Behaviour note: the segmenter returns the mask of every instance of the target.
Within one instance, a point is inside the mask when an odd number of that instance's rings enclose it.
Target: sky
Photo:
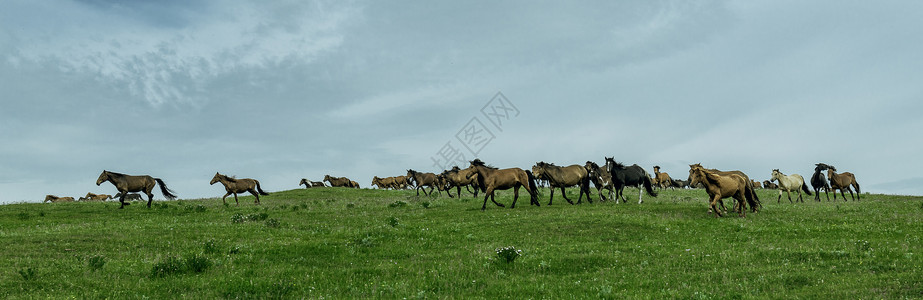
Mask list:
[[[754,179],[769,180],[772,168],[810,178],[815,163],[823,162],[854,173],[864,192],[923,196],[923,143],[918,135],[923,127],[923,18],[923,2],[903,1],[597,1],[566,2],[518,1],[121,1],[109,0],[53,1],[7,0],[0,5],[0,203],[39,202],[48,194],[78,197],[90,192],[115,194],[112,184],[94,185],[102,170],[160,178],[183,199],[221,197],[224,188],[207,184],[215,173],[258,179],[268,192],[299,188],[300,178],[320,181],[326,174],[349,177],[367,188],[373,176],[401,176],[409,169],[434,173],[476,157],[495,166],[529,168],[540,160],[562,165],[602,162],[606,156],[651,170],[656,164],[676,178],[686,178],[689,164],[700,163],[709,168],[742,170]]]

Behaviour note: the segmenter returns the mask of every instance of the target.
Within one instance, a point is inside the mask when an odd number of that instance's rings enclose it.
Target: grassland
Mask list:
[[[261,198],[263,205],[255,206],[249,197],[241,198],[241,207],[225,206],[217,199],[155,201],[151,210],[137,203],[118,211],[116,203],[14,204],[0,206],[0,298],[534,298],[659,298],[731,299],[736,298],[923,298],[923,198],[865,194],[861,202],[835,202],[776,203],[774,191],[760,190],[764,211],[744,217],[714,218],[707,214],[703,190],[663,191],[658,198],[645,197],[645,203],[615,204],[611,202],[571,205],[556,197],[554,206],[547,206],[548,194],[545,190],[541,207],[529,206],[528,196],[521,198],[515,210],[491,205],[483,212],[479,198],[414,197],[413,192],[330,188],[282,191]],[[522,256],[510,263],[499,258],[494,249],[508,246],[522,250]],[[510,204],[512,193],[502,193],[497,201]]]

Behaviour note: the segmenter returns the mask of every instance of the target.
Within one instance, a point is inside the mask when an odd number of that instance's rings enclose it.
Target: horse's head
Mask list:
[[[220,181],[220,176],[221,176],[217,171],[216,173],[213,177],[210,182],[210,185],[212,185]]]
[[[303,178],[299,183],[299,186],[304,185],[307,187],[310,187],[311,186],[307,179]]]
[[[407,171],[407,176],[410,177],[414,177],[417,172],[415,170],[409,169]]]
[[[543,162],[537,162],[532,168],[533,177],[542,179],[544,176],[546,164]]]
[[[690,165],[689,178],[690,186],[694,186],[700,183],[704,183],[706,180],[706,173],[705,169],[700,166],[696,167],[694,165]]]
[[[332,177],[329,175],[325,175],[324,179],[322,180],[324,181],[328,181],[328,182],[330,181]]]
[[[97,180],[96,184],[98,185],[96,186],[102,185],[100,184],[106,181],[109,180],[110,173],[108,171],[104,170],[100,175]]]
[[[46,202],[51,202],[56,199],[57,199],[57,197],[52,195],[46,195],[46,197],[43,202],[43,203]]]
[[[771,180],[769,181],[777,181],[781,178],[782,174],[779,170],[780,169],[773,169],[771,175]]]

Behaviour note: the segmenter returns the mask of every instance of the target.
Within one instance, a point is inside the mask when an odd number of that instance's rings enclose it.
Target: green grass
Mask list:
[[[0,205],[0,298],[483,298],[659,298],[923,298],[923,197],[864,195],[862,202],[837,202],[775,203],[775,191],[760,191],[764,211],[744,217],[714,218],[707,213],[704,190],[663,191],[657,199],[645,195],[645,203],[615,204],[611,202],[569,205],[557,194],[554,206],[547,206],[548,194],[545,190],[540,207],[529,206],[528,196],[521,197],[516,209],[499,208],[489,202],[487,211],[481,211],[482,198],[413,197],[413,192],[330,188],[283,191],[261,197],[262,205],[254,205],[251,197],[242,197],[240,207],[222,205],[220,199],[158,201],[150,209],[137,204],[118,211],[116,202]],[[497,256],[496,249],[509,246],[523,251],[512,263]],[[504,191],[496,200],[509,206],[512,193]],[[637,189],[627,189],[626,194],[637,196]]]

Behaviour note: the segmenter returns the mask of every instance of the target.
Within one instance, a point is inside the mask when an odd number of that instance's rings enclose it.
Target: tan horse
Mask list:
[[[546,163],[542,161],[537,163],[532,168],[532,172],[536,179],[543,179],[548,181],[550,189],[550,197],[548,205],[552,205],[555,188],[560,188],[562,197],[571,204],[575,203],[566,197],[565,187],[576,186],[580,189],[577,203],[581,203],[583,195],[586,194],[589,203],[593,203],[590,197],[589,184],[589,178],[588,173],[585,167],[576,164],[565,167],[557,166],[551,163]]]
[[[425,195],[430,195],[437,186],[437,178],[436,174],[432,173],[424,172],[418,172],[408,168],[406,177],[407,176],[408,180],[414,180],[416,187],[416,195],[419,196],[419,191],[422,189]],[[426,192],[425,188],[426,186],[430,187],[430,191]]]
[[[762,184],[760,182],[753,180],[751,180],[751,183],[754,188],[763,188]]]
[[[717,206],[721,199],[730,197],[735,199],[740,205],[738,212],[739,216],[745,217],[746,212],[745,205],[749,202],[752,206],[754,202],[755,193],[750,184],[749,180],[737,174],[732,174],[722,175],[701,167],[690,166],[690,176],[691,184],[695,184],[700,183],[704,184],[706,190],[710,198],[709,204],[716,217],[720,217],[721,213]]]
[[[131,192],[144,192],[148,197],[147,208],[151,207],[153,196],[152,192],[155,185],[159,185],[162,193],[167,200],[175,200],[176,196],[173,191],[167,188],[165,184],[161,179],[152,177],[147,175],[135,176],[106,171],[104,170],[98,178],[96,184],[99,186],[104,182],[108,181],[114,185],[122,196],[119,200],[121,204],[119,208],[120,209],[127,205],[124,201],[124,196]]]
[[[409,180],[406,175],[402,175],[398,176],[395,176],[393,189],[405,189],[409,186],[410,186]]]
[[[514,208],[518,199],[520,187],[524,187],[530,195],[530,204],[541,206],[538,201],[537,190],[535,183],[535,178],[531,172],[516,168],[498,169],[487,165],[478,159],[471,161],[468,169],[478,176],[478,185],[485,193],[484,202],[482,206],[482,210],[486,210],[486,204],[488,197],[496,206],[504,207],[504,205],[495,201],[495,190],[504,190],[514,188],[514,198],[510,208]]]
[[[304,185],[305,185],[306,188],[319,187],[326,187],[326,185],[322,182],[311,181],[304,178],[300,180],[299,186]]]
[[[660,166],[654,166],[654,175],[653,184],[660,186],[661,189],[665,189],[667,187],[671,187],[671,189],[675,190],[673,185],[673,181],[669,174],[665,172],[660,172]]]
[[[345,177],[334,177],[329,175],[325,175],[325,177],[323,181],[325,181],[329,183],[331,187],[352,187],[352,181],[349,179]]]
[[[446,170],[440,175],[444,176],[448,183],[449,191],[446,192],[451,198],[452,196],[449,192],[454,186],[460,199],[461,197],[461,193],[460,191],[463,186],[470,192],[469,186],[474,186],[475,188],[473,192],[474,197],[477,197],[479,189],[477,185],[477,174],[470,174],[474,171],[467,169],[461,169],[457,166],[454,166],[451,170]]]
[[[854,174],[847,172],[839,174],[835,173],[836,169],[831,165],[827,170],[827,176],[830,182],[831,189],[834,191],[834,202],[836,199],[836,190],[839,190],[845,201],[846,201],[845,195],[843,191],[844,189],[850,192],[851,197],[853,196],[853,192],[850,186],[855,187],[856,191],[856,195],[854,199],[855,201],[861,200],[861,192],[860,187],[855,178]]]
[[[85,199],[82,201],[105,201],[114,198],[110,195],[104,194],[96,194],[88,192],[87,195],[80,199]]]
[[[812,195],[805,184],[803,177],[799,174],[785,175],[778,170],[773,168],[770,181],[774,181],[778,182],[779,190],[779,195],[777,199],[778,204],[781,200],[782,192],[785,191],[791,204],[793,202],[790,196],[791,191],[798,191],[798,200],[803,203],[802,192],[803,190],[808,196]]]
[[[226,204],[226,197],[233,194],[235,198],[236,205],[239,206],[238,193],[248,192],[255,196],[255,204],[260,204],[259,195],[270,195],[260,188],[260,184],[258,180],[248,178],[238,179],[226,176],[216,172],[215,176],[210,180],[210,185],[220,182],[225,188],[227,193],[222,198],[223,203]]]
[[[130,193],[125,196],[125,200],[128,201],[143,201],[143,199],[141,195],[136,193]],[[121,193],[117,193],[113,198],[121,198]]]
[[[589,178],[596,188],[601,202],[607,200],[603,195],[602,190],[606,189],[609,191],[608,196],[609,194],[608,200],[613,200],[614,194],[614,186],[612,180],[611,173],[603,169],[597,164],[591,161],[587,161],[584,166],[588,173]]]
[[[376,186],[380,189],[385,189],[392,188],[394,185],[395,178],[393,177],[387,177],[381,178],[377,176],[374,176],[371,185]]]
[[[753,188],[751,184],[752,180],[744,173],[738,170],[728,171],[722,171],[714,169],[705,169],[708,171],[722,175],[726,175],[735,174],[740,176],[746,179],[747,184],[752,191]],[[757,195],[754,192],[753,197],[753,202],[750,203],[750,208],[751,212],[755,212],[761,207],[761,203]],[[694,186],[697,185],[691,182],[691,176],[694,168],[705,168],[699,163],[695,163],[697,164],[690,165],[690,185]],[[737,205],[741,203],[737,203],[734,207],[736,211],[742,209]]]
[[[46,197],[43,203],[48,202],[56,203],[59,202],[73,202],[76,200],[72,197],[60,197],[53,195],[46,195]]]

